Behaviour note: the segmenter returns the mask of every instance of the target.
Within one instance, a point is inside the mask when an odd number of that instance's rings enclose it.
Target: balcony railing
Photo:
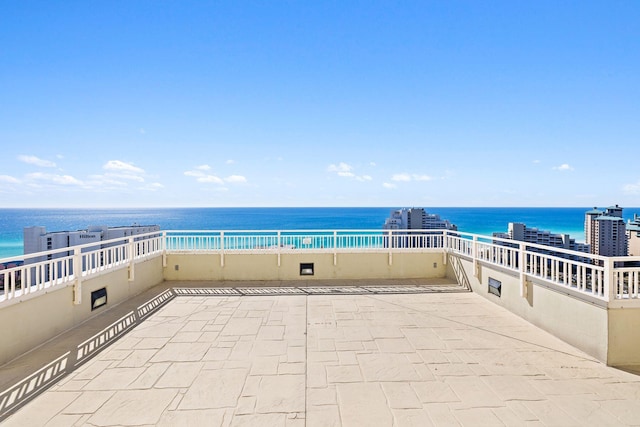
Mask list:
[[[156,232],[138,236],[123,238],[30,254],[19,257],[1,259],[0,263],[4,268],[0,270],[0,307],[18,299],[38,295],[57,288],[74,285],[79,291],[82,281],[87,278],[112,272],[118,269],[125,268],[131,269],[136,262],[152,257],[162,255],[164,246],[164,236],[160,233]],[[75,298],[79,298],[78,291]]]
[[[263,253],[267,250],[283,252],[304,250],[317,252],[322,251],[395,251],[437,249],[443,249],[444,234],[440,231],[418,230],[414,231],[396,230],[392,231],[344,230],[338,231],[316,230],[306,230],[302,231],[166,231],[166,250],[170,252],[236,252]]]
[[[214,231],[188,230],[158,232],[44,252],[0,260],[0,292],[0,306],[45,292],[55,287],[74,286],[79,289],[83,280],[123,268],[129,268],[129,278],[132,279],[135,264],[141,260],[172,253],[196,254],[203,253],[231,254],[236,253],[295,253],[300,251],[337,253],[354,252],[440,252],[472,260],[476,270],[480,264],[509,271],[520,276],[521,286],[525,290],[527,280],[536,279],[556,288],[567,290],[577,295],[608,302],[640,301],[640,267],[628,267],[631,260],[640,266],[640,256],[612,258],[517,241],[446,230],[345,230],[337,231],[315,230],[293,231]]]

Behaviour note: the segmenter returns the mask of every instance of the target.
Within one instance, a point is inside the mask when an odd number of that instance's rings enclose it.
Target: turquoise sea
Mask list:
[[[25,226],[45,226],[48,231],[78,230],[92,225],[125,226],[134,224],[145,225],[159,225],[164,230],[301,230],[308,229],[335,230],[381,229],[390,212],[399,207],[365,207],[361,208],[155,208],[133,209],[0,209],[0,258],[18,256],[23,253],[22,233]],[[457,225],[460,231],[488,235],[496,231],[506,231],[510,222],[522,222],[529,226],[557,233],[568,233],[578,241],[584,241],[584,213],[593,207],[576,208],[480,208],[424,207],[428,212],[437,214]],[[640,208],[624,208],[625,220],[633,217],[634,212],[640,214]]]

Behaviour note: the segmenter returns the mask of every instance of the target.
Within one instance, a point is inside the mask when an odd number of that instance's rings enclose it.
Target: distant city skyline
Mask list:
[[[2,5],[0,88],[0,195],[3,207],[286,207],[297,206],[546,207],[637,206],[640,199],[640,174],[634,154],[640,132],[640,3],[636,1],[532,2],[493,1],[343,2],[121,2],[61,3],[8,1]]]

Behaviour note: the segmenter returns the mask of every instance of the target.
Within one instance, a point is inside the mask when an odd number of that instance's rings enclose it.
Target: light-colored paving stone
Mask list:
[[[612,369],[474,294],[365,295],[328,295],[179,297],[166,305],[118,341],[2,422],[5,426],[76,425],[151,425],[274,426],[291,427],[314,426],[382,426],[497,425],[518,426],[583,425],[604,426],[640,424],[640,376]]]
[[[380,383],[351,383],[349,384],[337,384],[337,391],[339,406],[341,420],[344,426],[391,426],[393,417],[391,411],[387,404],[386,398],[382,389]]]
[[[416,381],[420,380],[420,376],[404,354],[370,353],[358,355],[358,362],[366,381],[377,381],[381,382],[388,381]]]
[[[256,413],[286,413],[303,412],[305,409],[305,375],[278,375],[276,376],[265,376],[261,380],[257,396]]]
[[[162,414],[174,398],[177,392],[176,390],[166,390],[150,389],[148,390],[129,390],[117,392],[89,418],[89,423],[98,426],[157,424],[160,420]]]
[[[394,382],[392,383],[383,383],[382,386],[388,402],[388,406],[393,409],[422,409],[422,404],[415,391],[408,382]]]
[[[235,407],[242,391],[247,374],[246,371],[238,369],[228,370],[220,370],[202,371],[187,392],[179,405],[179,409],[183,410],[190,409],[210,409]]]

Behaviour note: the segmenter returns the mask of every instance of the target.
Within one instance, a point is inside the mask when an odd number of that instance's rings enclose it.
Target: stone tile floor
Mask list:
[[[640,425],[640,377],[608,367],[479,296],[471,293],[440,294],[431,293],[404,295],[179,296],[111,346],[4,421],[5,426],[148,426],[384,426],[479,425],[599,426]]]

